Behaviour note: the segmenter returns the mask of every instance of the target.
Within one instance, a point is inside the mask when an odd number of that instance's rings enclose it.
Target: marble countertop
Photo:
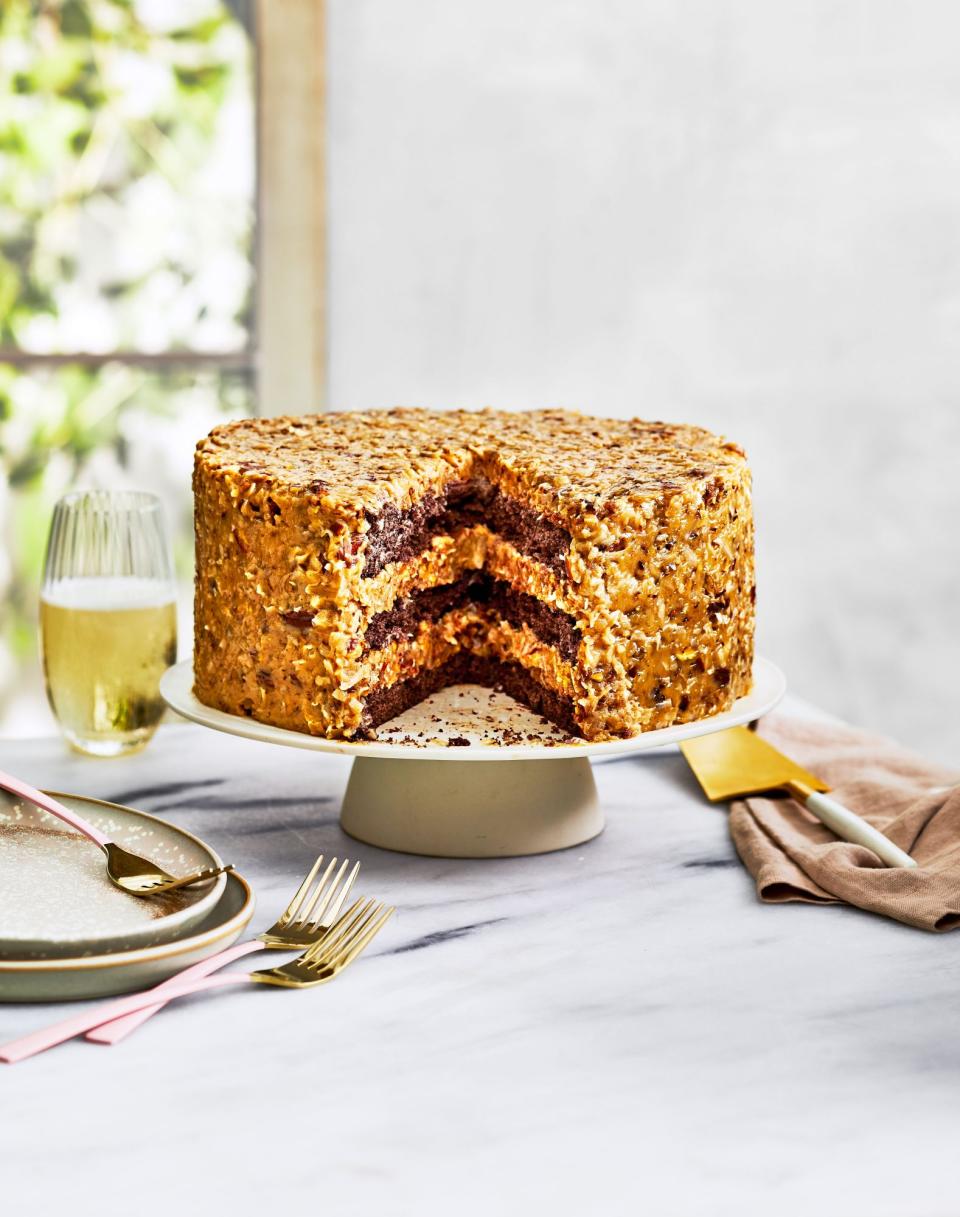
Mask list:
[[[593,1214],[951,1217],[955,1212],[955,1126],[960,1076],[955,955],[960,936],[932,936],[845,907],[760,906],[728,839],[724,812],[704,803],[678,752],[648,754],[595,767],[608,825],[599,839],[573,851],[519,860],[455,861],[397,856],[344,837],[336,816],[350,761],[249,742],[172,724],[139,757],[107,762],[72,756],[58,740],[2,742],[0,764],[36,783],[134,804],[198,832],[251,879],[259,896],[255,930],[272,922],[312,858],[321,851],[362,860],[362,890],[396,903],[399,914],[362,958],[335,984],[310,992],[242,991],[182,1000],[117,1049],[75,1042],[0,1073],[0,1187],[10,1217],[159,1210],[160,1192],[187,1213],[325,1212],[344,1215]],[[0,1006],[0,1041],[62,1017],[65,1006]]]

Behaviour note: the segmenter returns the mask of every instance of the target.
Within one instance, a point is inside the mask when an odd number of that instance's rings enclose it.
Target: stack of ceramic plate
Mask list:
[[[0,1001],[55,1001],[106,996],[145,988],[232,944],[250,920],[255,902],[249,885],[236,873],[223,874],[211,883],[147,899],[132,896],[113,886],[107,877],[102,852],[56,818],[0,790]],[[55,796],[120,844],[147,857],[175,875],[221,863],[213,851],[191,834],[145,813],[106,802],[59,793]]]

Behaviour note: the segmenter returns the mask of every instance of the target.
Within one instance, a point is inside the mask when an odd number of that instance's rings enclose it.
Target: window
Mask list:
[[[5,472],[0,518],[6,544],[0,563],[0,731],[26,734],[47,724],[36,649],[36,600],[50,511],[59,496],[76,485],[137,486],[160,494],[166,505],[187,609],[192,560],[189,472],[194,442],[220,419],[253,413],[261,395],[274,412],[323,407],[323,0],[6,0],[0,7],[0,458]]]

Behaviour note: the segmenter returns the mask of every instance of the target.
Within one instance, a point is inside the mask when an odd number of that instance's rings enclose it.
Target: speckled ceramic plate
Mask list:
[[[246,880],[235,872],[226,875],[222,896],[197,925],[174,936],[172,941],[135,950],[72,958],[37,960],[0,959],[0,1002],[54,1002],[105,997],[143,989],[157,984],[185,968],[231,945],[250,922],[255,906],[254,896]]]
[[[0,790],[0,959],[50,959],[136,949],[171,940],[175,935],[188,931],[209,914],[223,895],[227,879],[222,875],[210,883],[145,899],[121,891],[107,878],[104,855],[98,848],[53,815]],[[175,876],[221,863],[214,851],[189,833],[144,812],[106,802],[57,792],[55,797],[126,848],[151,859]]]

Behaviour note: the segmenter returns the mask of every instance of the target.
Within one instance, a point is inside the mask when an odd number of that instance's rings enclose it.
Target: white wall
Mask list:
[[[960,763],[960,541],[960,7],[942,0],[330,0],[331,401],[336,409],[405,404],[523,407],[548,404],[701,423],[745,443],[754,466],[759,534],[761,648],[785,668],[794,690],[854,721],[884,729],[931,755]]]

